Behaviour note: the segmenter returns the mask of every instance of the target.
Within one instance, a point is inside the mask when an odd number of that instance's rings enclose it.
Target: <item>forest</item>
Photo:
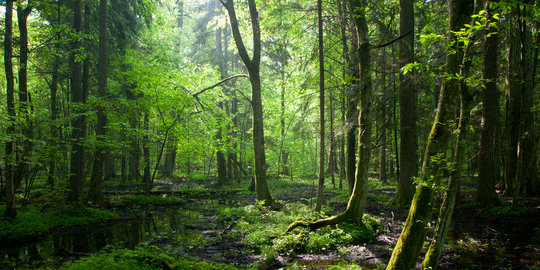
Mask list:
[[[1,64],[0,93],[0,269],[470,269],[540,269],[540,121],[540,75],[538,69],[540,42],[540,2],[531,0],[29,0],[0,0]]]

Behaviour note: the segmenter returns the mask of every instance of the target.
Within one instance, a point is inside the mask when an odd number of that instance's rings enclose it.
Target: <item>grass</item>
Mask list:
[[[44,204],[34,204],[18,210],[18,215],[12,219],[4,219],[0,221],[0,240],[11,240],[29,237],[33,237],[42,235],[54,228],[61,227],[69,227],[101,222],[119,218],[118,214],[110,211],[86,207],[67,206],[55,207],[48,207]]]

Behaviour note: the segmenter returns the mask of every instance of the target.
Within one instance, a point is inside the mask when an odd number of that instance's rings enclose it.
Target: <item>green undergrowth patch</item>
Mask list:
[[[310,210],[306,205],[295,203],[285,203],[279,211],[273,211],[269,208],[259,204],[235,208],[222,208],[218,211],[221,219],[228,221],[235,221],[239,230],[243,235],[243,240],[246,245],[248,252],[260,253],[264,261],[271,262],[277,254],[284,254],[289,255],[302,252],[315,253],[323,253],[328,252],[341,244],[348,244],[365,242],[373,240],[376,233],[382,231],[382,227],[377,219],[366,214],[364,216],[362,224],[355,224],[351,222],[345,222],[339,225],[325,227],[315,231],[304,228],[298,228],[285,235],[283,233],[291,223],[298,220],[313,221],[327,216]]]
[[[522,216],[526,215],[528,213],[527,209],[524,208],[520,206],[512,205],[500,205],[502,206],[498,206],[488,209],[488,211],[487,212],[492,215],[499,216],[513,217]]]
[[[178,256],[174,254],[167,253],[155,246],[138,246],[135,250],[123,249],[107,249],[104,251],[73,262],[68,263],[61,269],[69,270],[104,269],[130,270],[161,269],[192,269],[209,270],[213,269],[230,270],[236,270],[237,268],[231,265],[217,264],[204,261],[193,258]]]
[[[0,222],[0,239],[5,240],[11,240],[39,236],[49,231],[54,228],[61,227],[70,227],[83,225],[87,224],[96,223],[119,218],[119,215],[111,211],[87,207],[65,206],[52,208],[42,204],[34,204],[18,210],[17,216],[13,219],[7,219],[3,218]]]
[[[156,206],[173,205],[180,204],[184,202],[183,200],[177,197],[165,194],[160,196],[144,195],[131,195],[121,196],[113,200],[113,206],[128,206],[132,205],[151,206]]]

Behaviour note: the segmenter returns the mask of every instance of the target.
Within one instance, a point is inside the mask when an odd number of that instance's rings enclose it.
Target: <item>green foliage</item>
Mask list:
[[[522,216],[527,214],[527,209],[524,208],[520,206],[508,205],[500,205],[502,206],[497,206],[489,209],[488,212],[489,214],[499,216]]]
[[[17,217],[13,219],[3,220],[0,223],[0,239],[17,239],[41,235],[57,227],[69,227],[101,222],[119,218],[117,214],[110,211],[86,207],[67,206],[58,208],[52,208],[42,205],[32,205],[19,210]]]
[[[182,199],[164,194],[164,195],[160,196],[140,195],[132,195],[122,196],[115,200],[113,204],[116,206],[143,205],[144,206],[156,206],[171,205],[180,204],[184,202]]]
[[[128,270],[161,269],[198,269],[207,270],[214,269],[233,270],[238,268],[233,266],[220,264],[216,264],[192,258],[180,257],[166,253],[154,246],[141,246],[134,250],[124,249],[119,249],[107,250],[65,265],[62,269],[78,270],[79,269],[124,269]]]
[[[281,211],[273,211],[259,204],[236,208],[221,208],[219,212],[221,218],[227,220],[236,220],[238,228],[244,235],[244,240],[249,251],[261,253],[264,261],[271,261],[278,254],[292,254],[300,252],[307,252],[312,253],[327,252],[341,244],[365,242],[373,240],[375,233],[382,231],[382,227],[377,219],[365,214],[361,225],[350,222],[346,222],[335,227],[327,227],[314,231],[304,228],[297,228],[287,235],[282,234],[288,226],[293,222],[300,219],[311,221],[325,217],[312,211],[304,204],[288,203],[283,205]]]

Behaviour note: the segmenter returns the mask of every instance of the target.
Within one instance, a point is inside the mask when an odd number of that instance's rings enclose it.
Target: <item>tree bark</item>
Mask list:
[[[33,143],[32,141],[34,136],[33,123],[31,118],[32,110],[30,94],[28,91],[28,56],[29,52],[28,43],[28,33],[27,20],[32,8],[29,2],[27,7],[23,8],[21,4],[17,4],[17,10],[18,26],[20,35],[19,40],[19,77],[19,94],[19,114],[20,118],[23,122],[18,125],[21,127],[22,139],[22,152],[17,154],[20,156],[14,175],[14,190],[19,187],[26,176],[30,166],[30,162],[33,148]],[[14,196],[16,194],[12,192],[10,195]]]
[[[320,139],[319,144],[319,164],[318,187],[318,192],[316,204],[315,211],[320,211],[322,206],[324,193],[324,180],[325,146],[324,138],[325,134],[325,121],[324,117],[325,105],[325,99],[324,68],[324,50],[323,46],[324,42],[323,37],[322,5],[322,0],[317,0],[318,28],[318,48],[319,70],[319,110],[319,125],[320,123],[319,131],[319,135]]]
[[[71,147],[69,186],[70,190],[68,196],[68,201],[75,203],[79,202],[81,198],[82,187],[83,183],[84,151],[83,140],[84,135],[83,127],[84,125],[81,106],[83,101],[82,84],[81,78],[82,68],[81,61],[77,59],[81,49],[80,35],[82,31],[82,0],[75,0],[73,3],[73,10],[74,14],[73,19],[73,29],[75,32],[74,42],[73,40],[71,44],[72,52],[70,57],[71,71],[71,101],[74,106],[73,110],[75,114],[72,120]]]
[[[253,35],[253,57],[250,58],[242,40],[236,15],[233,0],[227,0],[226,2],[222,2],[227,10],[229,15],[232,32],[239,54],[248,71],[249,75],[252,93],[252,98],[251,103],[253,110],[253,142],[255,162],[254,166],[255,170],[255,183],[256,199],[265,202],[265,204],[271,204],[273,201],[269,191],[266,176],[266,168],[264,138],[263,116],[261,92],[260,70],[261,42],[261,35],[258,14],[254,0],[248,0],[249,10]]]
[[[387,113],[387,102],[386,79],[386,69],[384,63],[381,63],[382,68],[381,75],[382,82],[381,91],[381,107],[380,114],[381,112],[380,123],[380,131],[381,135],[380,142],[381,140],[380,151],[380,162],[379,181],[385,184],[387,183],[387,173],[386,166],[387,168],[386,149],[387,144],[386,142],[387,138],[386,135],[387,121],[386,117]]]
[[[105,113],[105,109],[104,104],[107,93],[108,58],[108,52],[107,54],[108,45],[107,34],[108,0],[100,0],[99,7],[99,36],[98,81],[98,97],[102,99],[100,103],[97,106],[97,117],[96,130],[97,142],[91,179],[89,189],[89,198],[96,202],[100,202],[102,199],[102,191],[103,171],[107,148],[104,146],[106,133],[107,117]]]
[[[61,60],[59,56],[55,56],[52,71],[52,75],[50,87],[50,106],[51,114],[50,118],[51,124],[51,137],[52,137],[49,141],[49,156],[48,165],[49,167],[47,179],[47,186],[54,187],[55,183],[56,174],[57,168],[56,161],[57,163],[57,150],[58,138],[59,134],[56,127],[56,123],[55,123],[58,118],[58,110],[57,101],[59,78],[59,74],[60,62]],[[56,27],[60,27],[61,21],[61,2],[57,2],[57,14]],[[58,29],[54,30],[59,32],[57,32],[57,36],[54,42],[54,49],[59,51],[60,47],[60,33]]]
[[[152,180],[151,179],[151,175],[150,154],[150,139],[148,135],[149,131],[150,133],[149,126],[149,118],[148,111],[144,113],[143,125],[143,129],[145,133],[143,136],[143,158],[144,162],[143,175],[143,180],[142,178],[143,183],[147,184],[151,184]]]
[[[15,165],[14,140],[15,127],[14,123],[16,115],[14,100],[14,78],[12,58],[13,54],[13,0],[7,0],[6,3],[4,40],[4,65],[6,77],[6,94],[7,108],[9,119],[7,130],[7,134],[11,137],[5,142],[5,166],[6,174],[5,172],[6,194],[6,216],[13,216],[14,201],[15,195],[11,195],[15,193],[13,169]]]
[[[397,243],[394,248],[391,258],[387,266],[387,270],[394,269],[413,269],[420,253],[431,217],[434,197],[433,185],[438,185],[445,172],[446,160],[445,156],[451,133],[455,128],[454,124],[459,95],[459,83],[453,75],[458,73],[462,55],[462,50],[457,44],[455,36],[450,35],[453,46],[451,52],[447,54],[446,64],[446,74],[452,76],[445,80],[442,87],[436,116],[427,142],[420,179],[422,183],[418,185],[404,226]],[[449,31],[458,31],[470,17],[472,10],[470,0],[448,0],[450,22]]]
[[[223,115],[224,105],[223,101],[218,101],[218,107],[220,108],[220,112],[217,114],[219,127],[215,137],[217,142],[216,158],[217,170],[217,185],[221,186],[225,184],[228,180],[227,169],[227,162],[223,151],[224,147],[223,137],[222,137],[224,116]],[[221,75],[222,80],[227,77],[226,73],[226,69],[224,66],[224,59],[222,41],[222,29],[217,27],[215,36],[216,44],[216,51],[218,58],[218,69]]]
[[[350,56],[349,67],[352,77],[351,85],[346,94],[346,114],[347,118],[346,137],[347,150],[346,155],[346,169],[349,194],[352,194],[355,184],[356,161],[358,133],[358,112],[359,95],[360,91],[359,86],[359,82],[360,72],[358,62],[359,64],[359,52],[356,50],[352,50]],[[355,34],[357,26],[354,26],[353,11],[349,9],[349,19],[353,20],[351,45],[354,49],[359,48],[358,34]]]
[[[520,36],[521,32],[520,21],[520,14],[519,7],[514,7],[508,15],[509,21],[508,35],[507,39],[506,50],[508,61],[506,79],[506,122],[505,161],[503,175],[505,193],[510,194],[514,192],[520,192],[515,190],[515,183],[517,174],[518,156],[518,145],[520,130],[522,91],[521,80],[523,77],[521,66],[521,43]]]
[[[523,77],[522,82],[522,100],[521,109],[522,111],[520,132],[521,132],[518,149],[518,159],[519,159],[517,176],[520,193],[532,193],[528,190],[537,180],[538,175],[537,166],[538,130],[535,126],[534,102],[535,80],[536,73],[534,65],[538,57],[538,43],[535,48],[533,41],[533,32],[527,21],[527,17],[531,16],[531,11],[529,7],[525,7],[523,17],[521,21],[522,28],[521,41],[521,53],[522,61],[521,65]],[[536,31],[536,36],[540,35]]]
[[[492,16],[493,14],[488,5],[494,1],[487,0],[485,7],[488,18],[484,38],[484,46],[482,72],[482,76],[485,81],[484,87],[481,93],[482,103],[482,119],[479,143],[478,164],[478,181],[477,186],[476,201],[484,206],[488,206],[498,204],[498,198],[495,189],[495,175],[496,171],[494,159],[495,159],[495,141],[498,122],[499,104],[499,91],[497,87],[498,69],[498,36],[496,29],[489,27],[489,23],[493,22]]]
[[[396,196],[396,203],[401,206],[409,205],[414,194],[414,189],[413,178],[417,176],[418,166],[418,154],[417,156],[418,144],[416,106],[416,100],[417,92],[414,83],[414,72],[410,72],[406,74],[400,71],[399,78],[400,126],[400,140],[401,142],[399,150],[401,159],[400,167],[400,171]],[[413,0],[400,0],[400,35],[410,33],[399,41],[399,62],[400,68],[414,61],[414,19]]]

